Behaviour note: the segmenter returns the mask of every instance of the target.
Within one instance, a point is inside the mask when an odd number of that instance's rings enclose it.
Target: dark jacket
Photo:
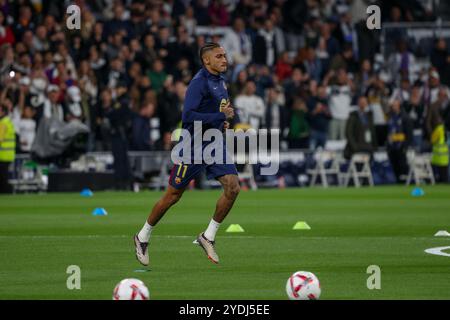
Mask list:
[[[266,65],[267,63],[267,55],[268,49],[266,39],[260,34],[258,34],[255,39],[253,47],[253,62],[260,65]],[[274,64],[276,63],[277,59],[277,55],[276,36],[274,36],[271,44],[274,50]]]
[[[327,99],[321,99],[316,96],[312,96],[307,100],[307,105],[309,112],[308,118],[311,129],[324,133],[328,132],[329,123],[332,117],[331,116]],[[313,114],[314,111],[319,102],[326,106],[326,111],[321,113]]]
[[[398,114],[392,112],[389,114],[388,127],[388,139],[387,146],[388,150],[405,150],[411,145],[413,137],[413,128],[412,123],[407,114],[403,111]]]
[[[346,125],[346,134],[347,144],[344,151],[344,155],[346,159],[350,159],[353,154],[361,152],[366,153],[372,154],[375,150],[377,146],[376,135],[375,129],[373,121],[373,115],[370,111],[366,113],[367,121],[366,125],[363,122],[359,111],[352,111],[350,115]],[[371,141],[366,141],[366,132],[370,134]]]
[[[150,119],[137,114],[133,117],[132,128],[132,137],[130,146],[130,150],[137,151],[147,151],[151,150],[150,135]]]

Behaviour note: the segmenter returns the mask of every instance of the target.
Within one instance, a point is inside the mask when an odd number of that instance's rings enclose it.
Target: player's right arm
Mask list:
[[[182,114],[182,121],[186,123],[191,123],[195,121],[201,121],[205,124],[212,124],[217,122],[221,122],[226,121],[227,117],[226,113],[222,112],[206,113],[198,112],[198,108],[203,97],[206,93],[204,89],[204,83],[199,79],[192,80],[187,90],[186,95],[184,106]],[[227,111],[228,115],[231,113]]]

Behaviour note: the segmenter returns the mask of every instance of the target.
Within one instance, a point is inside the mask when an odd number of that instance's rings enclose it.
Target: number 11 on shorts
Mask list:
[[[183,170],[181,178],[184,178],[185,177],[188,166],[189,165],[184,165],[181,163],[180,162],[179,167],[177,171],[177,175],[175,176],[180,177],[180,173],[183,167]]]

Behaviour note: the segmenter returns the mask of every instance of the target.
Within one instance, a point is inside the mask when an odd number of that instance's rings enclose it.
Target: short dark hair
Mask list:
[[[203,64],[203,55],[207,52],[212,50],[216,48],[218,48],[221,46],[217,43],[211,42],[207,42],[200,48],[199,53],[199,57],[202,64]]]

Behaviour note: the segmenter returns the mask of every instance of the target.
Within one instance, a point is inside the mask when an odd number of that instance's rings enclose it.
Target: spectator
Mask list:
[[[377,135],[377,142],[381,145],[385,145],[387,135],[386,116],[388,112],[389,99],[392,95],[390,91],[386,86],[385,80],[384,82],[378,74],[372,82],[367,90],[367,95],[371,110],[373,114],[374,123]]]
[[[257,64],[264,65],[270,67],[274,66],[277,60],[277,55],[279,51],[277,47],[280,41],[276,38],[281,35],[279,35],[274,28],[273,21],[267,18],[264,23],[264,28],[259,29],[255,41],[254,48],[253,52],[254,52],[253,62]]]
[[[281,86],[271,86],[266,91],[266,98],[265,102],[266,108],[264,122],[264,128],[269,129],[269,137],[270,135],[270,130],[275,129],[279,129],[279,134],[280,140],[284,140],[286,137],[288,132],[287,123],[287,111],[285,105],[285,98]],[[272,139],[268,138],[269,144]],[[270,145],[267,146],[270,147]]]
[[[0,46],[6,43],[13,45],[15,42],[15,37],[13,32],[11,28],[6,23],[4,14],[1,10],[0,13]]]
[[[336,84],[327,87],[327,93],[329,96],[329,106],[332,117],[329,129],[329,140],[342,140],[346,138],[346,124],[351,108],[352,95],[351,88],[351,82],[346,71],[343,68],[337,71],[336,80],[337,78]],[[331,70],[327,78],[331,78],[335,73]],[[330,80],[326,79],[324,80],[325,86]]]
[[[157,59],[153,62],[152,69],[148,74],[148,76],[151,82],[152,87],[156,92],[160,92],[162,88],[163,84],[166,79],[167,75],[165,71],[164,70],[164,65],[162,60],[161,59]]]
[[[309,139],[310,129],[308,124],[307,119],[308,110],[304,100],[299,97],[295,97],[293,101],[291,114],[290,117],[289,131],[288,138],[289,148],[294,149],[307,149],[309,146]]]
[[[232,82],[228,90],[231,97],[236,97],[243,90],[246,83],[248,79],[248,74],[247,69],[243,69],[237,74],[237,78],[236,81]]]
[[[397,47],[397,51],[390,56],[388,60],[388,64],[390,65],[390,69],[392,72],[393,78],[396,83],[400,81],[400,79],[405,78],[411,79],[412,74],[415,69],[416,59],[413,53],[408,50],[407,43],[403,40],[398,42]]]
[[[164,87],[158,98],[159,114],[161,121],[161,136],[167,133],[172,133],[172,131],[179,127],[181,119],[181,114],[186,92],[187,87],[182,81],[178,81],[174,84],[171,76],[169,76],[164,83]]]
[[[163,63],[167,66],[169,66],[171,57],[170,56],[170,45],[171,47],[170,36],[171,36],[169,27],[163,25],[159,27],[155,43],[155,47],[160,58],[163,59]]]
[[[447,42],[442,38],[436,40],[436,44],[431,53],[430,57],[430,61],[432,65],[436,68],[439,73],[441,80],[442,78],[442,83],[446,85],[450,85],[450,78],[449,74],[450,68],[450,54],[448,51]]]
[[[262,125],[266,110],[266,108],[263,99],[255,94],[256,92],[256,86],[253,80],[248,80],[246,83],[242,93],[237,96],[234,102],[234,106],[239,117],[240,121],[236,126],[236,129],[241,128],[245,129],[252,128],[258,130]]]
[[[83,110],[81,104],[81,92],[79,88],[75,86],[70,86],[67,91],[65,102],[66,110],[67,110],[66,114],[66,118],[68,122],[76,120],[81,121],[85,118],[84,117]]]
[[[173,73],[175,67],[180,61],[186,59],[188,63],[185,69],[188,69],[195,64],[197,56],[197,52],[195,51],[188,33],[187,34],[187,29],[183,26],[179,26],[177,29],[177,41],[170,44],[169,47],[169,55],[166,60],[170,65],[166,67],[169,73]]]
[[[55,118],[60,121],[64,121],[65,117],[64,110],[60,102],[60,92],[59,87],[53,84],[48,86],[47,91],[48,98],[44,101],[43,110],[43,114],[46,119]]]
[[[341,37],[341,42],[342,42],[350,46],[353,50],[351,51],[353,55],[353,51],[358,52],[358,37],[356,29],[354,24],[352,20],[352,16],[350,12],[346,11],[341,14],[340,19],[340,23],[339,30],[342,36]],[[345,51],[346,49],[342,50]],[[348,68],[347,71],[349,71]]]
[[[234,72],[239,72],[242,68],[249,64],[252,58],[252,44],[250,38],[245,31],[245,21],[241,18],[236,18],[233,23],[233,28],[225,34],[221,44],[227,52],[227,56],[229,64],[237,68]]]
[[[311,79],[317,81],[315,82],[320,82],[322,78],[322,65],[321,61],[316,55],[315,49],[313,48],[308,48],[307,50],[307,54],[306,58],[304,62],[304,66],[305,70],[309,75]]]
[[[413,133],[413,140],[412,144],[414,148],[418,151],[422,151],[423,147],[423,142],[425,123],[425,107],[422,100],[421,93],[421,87],[417,86],[414,86],[411,93],[410,98],[408,101],[403,102],[402,108],[412,123]]]
[[[317,83],[311,82],[310,88],[311,94],[307,102],[309,118],[309,123],[311,128],[310,139],[310,149],[314,150],[319,147],[324,148],[326,144],[329,124],[331,117],[331,113],[329,109],[327,92],[325,86],[317,86]]]
[[[356,86],[356,93],[359,95],[364,95],[367,91],[370,85],[373,83],[374,77],[370,60],[366,59],[365,59],[361,62],[361,66],[360,69],[355,75],[355,80],[354,82]]]
[[[437,72],[435,68],[430,68],[428,75],[428,82],[424,89],[423,95],[426,106],[429,106],[437,101],[440,89],[443,87],[441,84],[439,73]]]
[[[274,83],[275,83],[270,69],[268,66],[262,65],[264,66],[256,66],[256,74],[252,77],[255,82],[257,90],[256,89],[256,94],[261,97],[264,97],[266,89],[273,87]]]
[[[303,98],[306,98],[308,87],[309,76],[303,72],[301,68],[297,67],[293,69],[291,77],[287,79],[284,83],[284,87],[286,98],[286,102],[289,107],[292,103],[296,95],[297,95]]]
[[[283,52],[278,59],[278,60],[275,67],[275,72],[277,77],[279,81],[283,81],[290,77],[293,71],[292,66],[291,60],[288,52]]]
[[[351,45],[352,44],[346,44],[343,49],[341,53],[335,55],[330,64],[330,69],[337,70],[341,69],[345,69],[348,72],[353,74],[357,73],[358,69],[358,65],[354,55],[353,49]]]
[[[399,99],[401,103],[402,103],[409,100],[410,96],[411,89],[410,82],[408,78],[403,78],[400,83],[400,87],[395,89],[391,97],[391,100],[398,99]]]
[[[209,5],[208,12],[208,14],[211,20],[212,25],[215,26],[224,26],[228,25],[229,21],[229,15],[224,4],[222,0],[212,0]]]
[[[328,53],[330,57],[334,57],[336,55],[340,52],[340,45],[337,39],[333,36],[331,31],[331,27],[329,23],[323,23],[320,28],[320,32],[319,43],[323,42]]]
[[[16,39],[21,39],[26,30],[31,30],[35,29],[35,24],[33,20],[33,13],[31,7],[27,5],[23,5],[25,6],[20,6],[19,12],[19,16],[13,30],[15,35]]]
[[[39,52],[46,51],[50,49],[50,45],[49,40],[47,37],[47,31],[45,26],[43,25],[39,25],[36,30],[36,34],[33,37],[33,49]]]
[[[150,70],[153,63],[157,58],[158,54],[155,47],[155,39],[153,34],[149,33],[144,36],[143,44],[143,50],[138,56],[142,66],[143,70],[148,71]]]
[[[280,25],[281,25],[282,20],[281,11],[279,7],[273,7],[270,14],[270,18],[269,18],[272,22],[273,28],[275,35],[275,41],[276,55],[278,56],[285,51],[286,51],[286,42],[285,35]]]
[[[408,165],[406,156],[408,147],[411,145],[413,136],[412,135],[412,124],[408,116],[401,108],[401,101],[398,99],[394,99],[391,105],[391,110],[389,113],[388,128],[387,151],[389,159],[396,177],[397,183],[405,182],[408,171]]]
[[[155,106],[151,103],[148,103],[141,105],[139,113],[134,116],[132,122],[132,137],[130,146],[130,150],[137,151],[150,151],[153,147],[154,141],[151,140],[150,119],[154,116],[155,112]]]
[[[305,0],[288,0],[283,3],[282,10],[282,14],[284,19],[283,24],[284,30],[286,30],[286,35],[288,47],[289,50],[294,52],[298,50],[304,40],[302,36],[305,21],[308,16],[308,8],[307,4]]]
[[[116,34],[120,31],[124,30],[126,35],[130,35],[131,31],[131,26],[129,21],[130,13],[125,8],[120,1],[115,3],[113,7],[113,18],[109,20],[105,27],[107,36],[111,35]]]
[[[111,151],[111,124],[107,116],[112,110],[114,106],[111,93],[109,89],[105,89],[101,92],[99,101],[96,107],[96,116],[95,129],[97,150],[104,151]]]
[[[202,0],[196,0],[192,1],[193,10],[195,14],[195,18],[197,22],[198,25],[202,26],[207,25],[210,23],[210,19],[208,11],[208,1]]]
[[[358,110],[351,112],[345,128],[347,143],[344,152],[345,159],[350,159],[356,153],[366,153],[371,154],[376,150],[377,146],[376,136],[372,113],[369,109],[368,99],[364,96],[360,96],[358,99]]]
[[[124,82],[126,82],[126,75],[124,71],[124,64],[123,60],[118,57],[117,57],[110,61],[110,69],[106,79],[108,83],[106,83],[108,88],[113,89],[117,87],[119,83]]]
[[[181,24],[185,26],[186,29],[189,36],[193,36],[195,32],[197,26],[197,22],[194,16],[194,11],[192,6],[187,6],[186,10],[184,15],[180,17],[181,21]]]
[[[0,77],[3,78],[8,75],[9,77],[9,72],[10,72],[14,63],[14,50],[12,46],[8,44],[3,44],[0,48],[0,59],[1,57],[0,64]]]
[[[19,137],[19,144],[20,142],[19,150],[22,152],[31,152],[31,147],[35,138],[36,132],[36,121],[33,119],[35,115],[35,109],[30,106],[26,105],[23,110],[20,116],[15,122],[16,132]]]

